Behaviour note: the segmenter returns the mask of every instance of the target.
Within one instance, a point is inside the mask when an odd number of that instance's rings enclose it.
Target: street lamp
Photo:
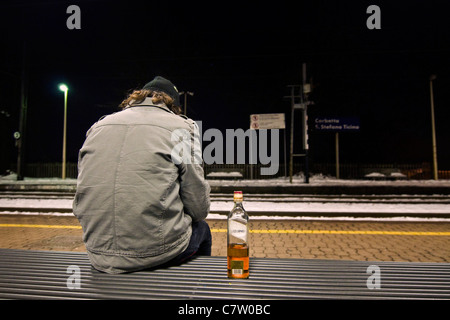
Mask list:
[[[187,95],[194,96],[194,93],[192,92],[187,91],[185,92],[183,91],[179,93],[180,97],[182,95],[184,95],[184,115],[187,115]]]
[[[63,141],[62,162],[62,179],[66,179],[66,136],[67,116],[67,103],[68,87],[64,84],[59,84],[59,89],[64,92],[64,116],[63,137]]]
[[[437,153],[436,141],[435,124],[434,103],[433,84],[433,80],[437,79],[436,78],[436,75],[431,75],[429,81],[430,79],[430,90],[431,108],[431,112],[432,132],[432,140],[433,160],[433,172],[434,180],[438,180],[438,174]]]

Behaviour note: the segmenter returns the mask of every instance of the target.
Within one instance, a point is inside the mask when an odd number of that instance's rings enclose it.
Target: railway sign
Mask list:
[[[285,129],[285,114],[283,113],[272,113],[268,114],[254,114],[250,115],[250,129],[256,129],[254,130],[265,129]]]
[[[314,128],[318,131],[331,132],[335,132],[335,144],[336,166],[336,178],[338,179],[340,178],[339,155],[339,132],[354,132],[360,130],[360,123],[359,118],[355,117],[321,117],[314,119]]]
[[[343,131],[360,131],[360,123],[359,118],[355,117],[322,117],[320,118],[315,118],[314,122],[314,126],[315,130],[326,131],[338,132]]]

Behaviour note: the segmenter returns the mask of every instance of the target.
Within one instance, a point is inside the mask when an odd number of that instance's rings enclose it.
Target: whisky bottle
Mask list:
[[[230,212],[227,220],[228,224],[227,235],[227,261],[228,277],[241,279],[249,277],[249,255],[248,232],[248,216],[243,206],[243,196],[242,191],[234,191],[234,207]]]

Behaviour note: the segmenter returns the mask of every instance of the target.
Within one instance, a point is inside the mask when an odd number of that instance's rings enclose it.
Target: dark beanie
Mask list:
[[[163,92],[169,95],[174,101],[174,105],[178,106],[182,106],[180,104],[180,100],[178,91],[174,84],[170,81],[160,76],[156,76],[153,80],[147,83],[142,89],[149,90],[158,91]]]

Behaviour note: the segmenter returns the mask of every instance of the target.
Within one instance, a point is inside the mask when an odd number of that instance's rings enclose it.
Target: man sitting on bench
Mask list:
[[[77,189],[73,205],[73,212],[80,222],[83,230],[83,238],[91,264],[95,269],[109,273],[121,273],[182,263],[194,255],[211,255],[211,233],[208,225],[204,220],[209,212],[210,204],[209,196],[210,186],[204,179],[202,164],[198,160],[199,155],[192,153],[192,161],[173,161],[173,149],[180,141],[172,141],[174,131],[181,130],[190,134],[189,141],[193,142],[199,137],[198,127],[194,121],[178,114],[181,112],[178,90],[170,81],[161,77],[157,77],[140,90],[136,90],[121,103],[122,111],[104,117],[92,126],[87,133],[85,141],[79,153]]]

